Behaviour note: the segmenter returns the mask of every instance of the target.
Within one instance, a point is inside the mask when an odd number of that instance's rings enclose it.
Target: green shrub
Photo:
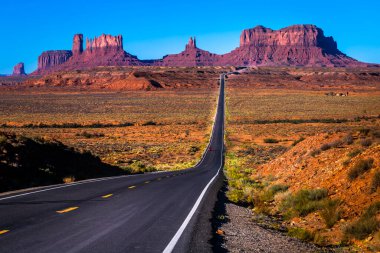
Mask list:
[[[239,189],[234,188],[230,188],[227,193],[227,196],[230,201],[236,203],[243,203],[245,202],[244,195],[243,191]]]
[[[368,138],[366,139],[362,139],[360,142],[360,144],[364,147],[368,147],[372,145],[372,140]]]
[[[354,141],[352,134],[348,134],[343,138],[343,142],[347,144],[348,145],[352,144]]]
[[[264,141],[264,143],[278,143],[279,141],[279,140],[272,138],[265,138]]]
[[[272,186],[271,186],[269,190],[272,192],[273,192],[274,195],[279,192],[284,192],[288,190],[289,186],[285,185],[277,184]]]
[[[313,149],[312,151],[311,149],[310,156],[314,157],[320,154],[321,152],[321,150],[319,149]]]
[[[352,223],[345,228],[344,232],[346,237],[353,237],[357,239],[362,240],[364,239],[374,232],[378,230],[379,230],[379,223],[377,219],[376,220],[376,216],[380,211],[380,202],[375,202],[375,203],[368,207],[367,209],[358,220]]]
[[[296,146],[296,145],[306,139],[303,137],[298,138],[300,139],[295,140],[292,144],[292,146]]]
[[[362,135],[363,135],[367,136],[370,131],[370,129],[366,128],[361,128],[363,129],[359,129],[359,133]]]
[[[371,186],[371,193],[373,193],[377,191],[377,190],[380,186],[380,171],[376,171],[372,179]]]
[[[345,168],[346,167],[351,163],[351,159],[347,159],[343,161],[342,164]]]
[[[330,228],[334,226],[336,222],[340,219],[341,211],[340,213],[339,206],[340,202],[341,201],[328,199],[323,202],[321,212],[320,210],[320,214],[323,219],[325,223],[327,228]]]
[[[325,151],[331,148],[331,145],[328,143],[321,145],[320,149],[321,151]]]
[[[267,202],[273,201],[274,196],[278,193],[280,192],[284,192],[288,190],[289,186],[283,185],[281,185],[277,184],[279,185],[274,185],[265,190],[261,191],[258,195],[259,199],[256,200],[260,201]]]
[[[144,123],[143,122],[142,126],[153,126],[157,125],[157,123],[153,121],[148,121]]]
[[[293,227],[295,228],[290,228],[288,231],[288,235],[292,237],[298,238],[298,239],[306,241],[313,241],[314,239],[314,234],[302,228]]]
[[[347,154],[348,157],[352,158],[360,154],[362,151],[361,149],[356,149],[352,151]]]
[[[367,171],[372,168],[374,160],[373,158],[369,158],[367,159],[361,159],[350,169],[348,173],[348,177],[350,180],[354,180],[355,179],[366,172]]]
[[[5,135],[0,134],[0,145],[4,144],[5,142],[6,144],[7,138]]]
[[[321,209],[323,206],[323,199],[327,198],[328,193],[326,189],[310,189],[312,190],[303,189],[294,194],[290,195],[283,200],[279,209],[285,214],[285,218],[291,218],[297,216],[305,216],[310,213]]]
[[[86,138],[98,138],[106,136],[102,133],[90,133],[85,131],[81,133],[77,133],[76,136],[82,136]]]
[[[199,147],[195,146],[191,146],[189,149],[188,153],[191,155],[193,155],[197,153],[200,149]]]

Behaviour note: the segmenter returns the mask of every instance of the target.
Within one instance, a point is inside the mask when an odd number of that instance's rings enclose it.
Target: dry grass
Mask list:
[[[353,182],[347,179],[348,170],[355,165],[358,160],[377,156],[379,140],[378,136],[380,107],[378,92],[350,92],[349,97],[336,97],[326,96],[323,91],[274,89],[268,90],[228,85],[229,80],[227,84],[227,145],[229,155],[226,159],[226,167],[232,191],[229,195],[236,201],[255,205],[254,211],[294,217],[284,225],[298,226],[302,230],[314,232],[324,238],[323,244],[338,244],[343,237],[343,226],[353,221],[364,208],[363,203],[372,203],[378,196],[377,177],[373,168]],[[288,201],[303,189],[315,189],[324,187],[329,190],[329,197],[315,201],[304,201],[303,195],[294,202]],[[288,192],[270,196],[268,189],[277,184],[290,186]],[[287,200],[292,208],[280,209],[281,203]],[[246,194],[246,188],[251,188],[252,197]],[[279,141],[275,143],[268,139],[273,139]],[[274,152],[276,148],[282,152]]]
[[[198,90],[194,90],[110,93],[23,93],[4,93],[0,102],[0,125],[6,123],[7,127],[0,128],[0,130],[34,137],[41,136],[48,139],[57,139],[67,145],[83,150],[88,150],[99,157],[105,162],[122,167],[126,167],[140,161],[145,167],[153,166],[157,169],[173,169],[191,166],[200,156],[208,139],[218,89]]]

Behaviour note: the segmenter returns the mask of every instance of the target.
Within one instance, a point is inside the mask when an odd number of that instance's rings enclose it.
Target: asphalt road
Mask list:
[[[179,252],[192,251],[193,246],[200,251],[208,251],[207,240],[197,240],[194,246],[194,238],[199,238],[196,233],[203,230],[200,226],[210,226],[203,219],[202,224],[196,224],[204,210],[209,210],[214,204],[214,199],[208,197],[221,174],[221,169],[223,165],[224,129],[224,76],[222,76],[217,111],[210,144],[201,161],[196,167],[179,171],[96,179],[67,185],[58,185],[11,195],[0,196],[0,252],[26,252],[30,253],[37,252],[170,252]]]

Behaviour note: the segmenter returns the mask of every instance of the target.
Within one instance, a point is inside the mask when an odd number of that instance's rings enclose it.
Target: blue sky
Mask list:
[[[71,49],[72,37],[75,33],[83,33],[85,37],[92,37],[105,33],[114,35],[122,34],[124,38],[124,49],[142,59],[160,58],[165,55],[182,51],[190,36],[196,36],[200,48],[216,53],[226,53],[238,46],[240,31],[259,25],[277,29],[294,24],[314,24],[322,28],[326,35],[334,37],[341,51],[362,61],[380,63],[380,21],[379,17],[380,4],[379,0],[345,1],[322,0],[318,1],[266,1],[244,0],[235,1],[215,0],[188,0],[184,1],[164,0],[117,1],[113,0],[102,1],[96,0],[89,1],[71,0],[64,1],[30,0],[0,0],[1,25],[0,52],[0,74],[11,73],[13,66],[20,61],[25,63],[27,73],[36,69],[38,56],[42,51],[56,49]]]

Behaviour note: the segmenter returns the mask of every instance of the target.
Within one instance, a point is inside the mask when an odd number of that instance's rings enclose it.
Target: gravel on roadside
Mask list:
[[[253,222],[251,209],[247,208],[241,207],[231,203],[225,203],[226,217],[227,222],[222,224],[219,231],[222,235],[223,241],[221,248],[229,252],[236,253],[248,252],[283,253],[293,253],[300,252],[304,253],[319,252],[326,252],[312,244],[301,241],[295,238],[289,237],[278,231],[264,228],[258,225]]]

